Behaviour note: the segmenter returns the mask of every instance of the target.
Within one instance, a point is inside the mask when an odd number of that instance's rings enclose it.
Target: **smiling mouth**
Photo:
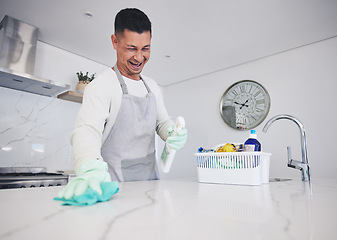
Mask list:
[[[140,68],[142,66],[142,62],[138,63],[134,63],[130,61],[128,62],[135,68]]]

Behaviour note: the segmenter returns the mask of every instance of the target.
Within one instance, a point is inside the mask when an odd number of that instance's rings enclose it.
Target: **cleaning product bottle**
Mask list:
[[[176,153],[176,150],[169,147],[168,143],[166,141],[161,157],[161,168],[164,173],[168,173],[172,164],[174,158]],[[184,118],[179,116],[180,117],[177,117],[173,132],[172,132],[171,136],[173,136],[177,134],[181,129],[185,127],[185,122]]]
[[[261,145],[259,141],[257,139],[256,131],[252,129],[249,137],[244,144],[244,151],[250,152],[255,151],[261,151]]]

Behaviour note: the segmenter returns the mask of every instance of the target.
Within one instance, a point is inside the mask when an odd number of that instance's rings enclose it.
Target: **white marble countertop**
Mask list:
[[[336,239],[337,197],[337,180],[313,179],[310,192],[309,184],[296,180],[281,182],[273,182],[260,186],[242,186],[199,183],[195,180],[166,180],[142,182],[128,182],[120,184],[120,192],[114,196],[110,201],[86,207],[61,206],[59,201],[53,201],[61,187],[0,190],[0,239],[54,239],[71,240],[136,239],[158,240],[162,239],[183,240],[196,239],[200,240],[213,239],[260,239],[293,239],[317,239],[321,240]]]

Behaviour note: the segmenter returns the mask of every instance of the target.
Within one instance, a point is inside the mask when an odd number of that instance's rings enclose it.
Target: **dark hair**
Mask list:
[[[114,26],[115,28],[115,34],[120,33],[124,33],[125,28],[126,29],[140,34],[144,32],[149,31],[152,36],[151,25],[151,23],[149,19],[145,13],[138,9],[134,8],[126,8],[117,13],[115,20]]]

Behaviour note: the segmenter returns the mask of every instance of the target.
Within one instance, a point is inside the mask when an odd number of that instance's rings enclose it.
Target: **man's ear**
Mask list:
[[[113,34],[111,35],[111,39],[113,46],[113,47],[116,51],[117,48],[118,42],[117,36]]]

